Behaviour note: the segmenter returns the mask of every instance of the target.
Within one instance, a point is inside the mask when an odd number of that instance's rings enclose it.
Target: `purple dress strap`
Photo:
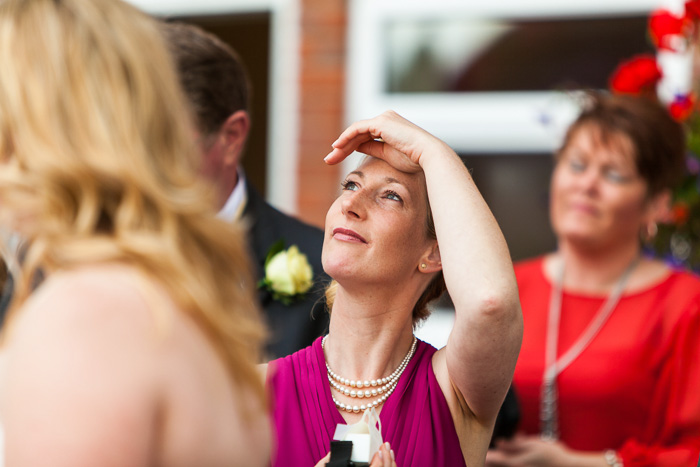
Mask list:
[[[277,439],[277,446],[272,465],[276,467],[312,467],[329,452],[330,444],[337,424],[345,423],[333,401],[327,376],[323,351],[320,337],[312,345],[290,356],[270,362],[267,384],[272,400],[272,416]],[[459,441],[448,405],[432,370],[432,356],[436,352],[435,348],[419,340],[415,354],[402,375],[395,390],[385,403],[380,412],[383,439],[391,444],[399,467],[450,466],[465,465]]]

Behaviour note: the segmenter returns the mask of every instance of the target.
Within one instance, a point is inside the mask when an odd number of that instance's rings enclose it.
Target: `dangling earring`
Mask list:
[[[647,242],[652,242],[658,233],[658,227],[656,222],[654,221],[650,221],[646,226],[646,238]]]

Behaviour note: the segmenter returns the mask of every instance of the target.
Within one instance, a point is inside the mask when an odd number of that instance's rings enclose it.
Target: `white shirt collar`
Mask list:
[[[238,181],[236,185],[224,205],[216,216],[227,222],[233,222],[240,217],[245,206],[246,196],[246,181],[245,174],[241,166],[237,169]]]

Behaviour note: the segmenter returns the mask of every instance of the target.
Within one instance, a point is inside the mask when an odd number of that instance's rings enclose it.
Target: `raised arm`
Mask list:
[[[434,370],[449,402],[456,399],[465,413],[472,413],[476,420],[487,428],[493,423],[511,380],[522,337],[522,320],[515,278],[507,246],[497,223],[474,183],[468,171],[456,153],[442,141],[392,112],[386,112],[378,117],[354,123],[333,144],[334,149],[325,159],[328,164],[338,163],[355,150],[383,159],[397,169],[406,172],[424,171],[437,234],[445,280],[456,310],[455,324],[445,349],[441,349],[434,360]]]

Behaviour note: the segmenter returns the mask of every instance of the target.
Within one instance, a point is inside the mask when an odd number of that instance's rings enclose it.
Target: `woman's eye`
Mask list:
[[[576,160],[571,160],[570,162],[569,160],[569,165],[570,169],[574,172],[583,172],[585,169],[585,165],[583,162]]]
[[[609,169],[605,171],[605,178],[614,183],[624,183],[630,180],[631,177],[624,175],[616,170]]]
[[[385,195],[386,198],[389,199],[400,202],[402,202],[402,199],[396,192],[392,191],[387,191]]]
[[[348,180],[344,180],[341,184],[343,190],[355,191],[359,188],[355,182]]]

